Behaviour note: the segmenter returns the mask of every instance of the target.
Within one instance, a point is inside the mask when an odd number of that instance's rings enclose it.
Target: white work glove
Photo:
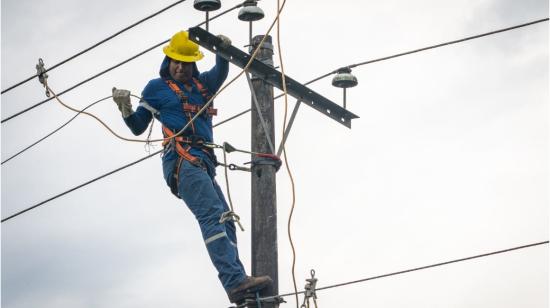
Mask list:
[[[231,46],[232,42],[231,41],[228,37],[221,34],[217,35],[217,37],[222,40],[221,45],[221,46],[226,48],[230,46]]]
[[[128,117],[133,113],[132,106],[130,100],[130,91],[122,89],[117,89],[113,86],[112,92],[112,96],[114,101],[117,105],[121,113],[123,118],[127,118]]]

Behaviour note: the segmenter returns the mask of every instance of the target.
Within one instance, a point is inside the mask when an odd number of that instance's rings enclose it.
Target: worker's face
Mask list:
[[[192,78],[193,68],[193,62],[183,62],[171,59],[170,61],[169,68],[169,72],[171,76],[174,80],[182,82],[186,82],[190,80]]]

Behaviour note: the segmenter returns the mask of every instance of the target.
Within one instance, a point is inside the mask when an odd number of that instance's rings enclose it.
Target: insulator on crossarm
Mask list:
[[[347,96],[346,89],[348,88],[355,87],[358,83],[357,78],[351,73],[351,69],[348,67],[339,68],[332,80],[332,85],[343,89],[343,108],[346,109],[347,101]]]
[[[253,0],[249,0],[251,1],[246,1],[243,3],[243,7],[241,8],[238,14],[238,18],[243,21],[248,21],[250,22],[259,20],[263,18],[264,17],[264,13],[262,9],[257,6],[257,1]]]
[[[198,10],[207,12],[212,11],[218,10],[221,6],[221,1],[219,0],[195,0],[194,3],[194,8]]]
[[[332,85],[336,87],[343,88],[348,88],[356,86],[358,83],[357,78],[352,74],[351,73],[351,69],[347,67],[345,67],[338,70],[337,74],[333,77],[332,81]]]

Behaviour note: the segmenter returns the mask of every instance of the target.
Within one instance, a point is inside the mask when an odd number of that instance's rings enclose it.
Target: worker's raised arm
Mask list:
[[[229,70],[229,64],[227,60],[223,58],[216,54],[216,63],[214,67],[208,71],[204,72],[199,75],[199,79],[206,84],[207,88],[213,93],[216,93],[227,78]],[[231,45],[231,40],[227,37],[223,35],[217,35],[222,40],[222,44],[227,46]]]

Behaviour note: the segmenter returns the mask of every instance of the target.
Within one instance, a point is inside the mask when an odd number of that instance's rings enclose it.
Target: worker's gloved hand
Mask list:
[[[220,34],[216,36],[222,41],[221,44],[222,47],[229,47],[232,43],[232,42],[228,37],[221,34]]]
[[[116,89],[114,86],[112,90],[112,95],[113,99],[117,105],[119,110],[120,110],[123,117],[123,118],[127,118],[128,117],[133,113],[132,106],[130,100],[130,91],[122,89]]]

